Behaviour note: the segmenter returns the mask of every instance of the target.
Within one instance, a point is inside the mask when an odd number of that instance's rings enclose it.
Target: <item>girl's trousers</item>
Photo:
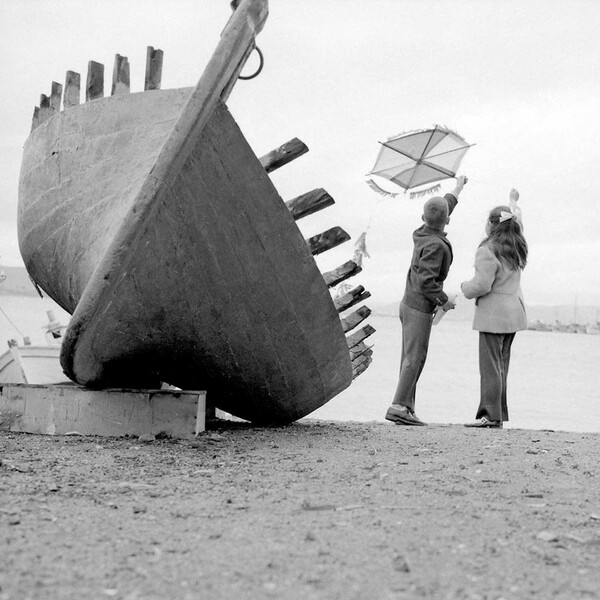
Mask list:
[[[480,402],[476,417],[478,419],[484,416],[493,421],[508,421],[507,394],[507,379],[510,360],[511,346],[516,333],[493,334],[495,333],[479,332]]]

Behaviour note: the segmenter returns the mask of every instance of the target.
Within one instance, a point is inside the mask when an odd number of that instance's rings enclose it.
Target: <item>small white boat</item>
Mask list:
[[[62,369],[59,358],[60,354],[60,346],[25,345],[19,346],[15,340],[8,341],[9,349],[0,356],[0,385],[8,383],[47,384],[65,383],[69,381]]]

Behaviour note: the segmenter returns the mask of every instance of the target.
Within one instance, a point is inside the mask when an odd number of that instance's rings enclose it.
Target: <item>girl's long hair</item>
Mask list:
[[[488,245],[498,260],[504,263],[513,270],[523,269],[527,264],[528,246],[522,231],[522,226],[516,218],[511,218],[500,223],[500,212],[512,212],[509,206],[498,206],[490,211],[489,218],[489,229],[487,237],[481,242],[480,246],[484,245]]]

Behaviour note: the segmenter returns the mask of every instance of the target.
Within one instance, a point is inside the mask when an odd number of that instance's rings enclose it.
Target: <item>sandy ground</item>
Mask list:
[[[518,430],[474,430],[455,425],[408,428],[385,423],[338,423],[304,420],[286,428],[258,428],[238,423],[215,422],[194,441],[115,439],[72,436],[50,437],[0,432],[0,599],[265,599],[397,599],[430,598],[501,599],[600,598],[600,434]]]

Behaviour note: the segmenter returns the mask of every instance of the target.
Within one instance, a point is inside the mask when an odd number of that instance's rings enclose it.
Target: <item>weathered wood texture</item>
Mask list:
[[[372,361],[371,357],[364,362],[356,366],[353,366],[352,373],[352,378],[354,379],[357,377],[367,369],[372,362]]]
[[[147,49],[145,75],[145,80],[144,91],[161,89],[162,66],[163,62],[163,51],[159,49],[155,49],[149,45]]]
[[[0,430],[51,435],[66,435],[70,434],[95,435],[114,437],[163,434],[173,438],[190,439],[205,429],[206,392],[202,391],[138,390],[88,390],[79,386],[7,384],[2,387],[0,398]]]
[[[322,188],[318,188],[296,197],[285,203],[290,211],[294,219],[298,220],[304,217],[312,214],[336,203],[331,196]]]
[[[347,293],[334,300],[335,307],[338,312],[342,312],[371,296],[370,292],[366,291],[363,286],[359,285],[351,290]]]
[[[94,61],[88,61],[88,68],[86,84],[86,101],[90,101],[104,97],[104,65]]]
[[[371,360],[372,361],[371,357],[364,354],[362,354],[351,361],[352,363],[352,368],[354,369],[367,361],[370,365]]]
[[[120,55],[116,53],[114,62],[111,95],[114,95],[130,93],[130,68],[128,58]]]
[[[349,234],[340,227],[336,226],[321,233],[311,237],[306,240],[312,254],[317,255],[335,247],[349,240],[350,238]]]
[[[375,329],[370,325],[367,324],[362,328],[353,334],[347,337],[348,348],[352,348],[374,333]]]
[[[36,106],[34,109],[32,120],[31,131],[32,131],[37,128],[40,123],[40,108]]]
[[[298,138],[294,138],[265,155],[259,159],[262,165],[268,173],[269,173],[287,164],[302,155],[309,151],[308,147]]]
[[[66,74],[65,86],[63,103],[64,109],[69,108],[80,104],[80,73],[68,70]]]
[[[195,89],[129,94],[81,106],[62,122],[58,140],[29,138],[21,171],[19,236],[22,255],[28,270],[53,299],[73,314],[62,346],[61,365],[73,380],[90,387],[155,387],[158,380],[186,389],[206,389],[218,408],[254,422],[291,422],[311,412],[351,384],[352,371],[346,339],[326,285],[301,234],[267,174],[222,102],[239,72],[266,15],[266,2],[245,0],[231,17],[217,49]],[[85,152],[73,152],[77,159],[61,166],[47,148],[58,146],[65,152],[81,146],[84,121],[85,126]],[[122,122],[128,123],[127,135],[123,135]],[[35,177],[43,167],[44,181]]]
[[[53,81],[51,85],[51,94],[49,102],[53,112],[59,112],[61,108],[62,91],[63,87],[62,84]]]
[[[43,123],[48,119],[54,114],[54,110],[50,103],[50,98],[44,94],[40,95],[39,120],[39,124]]]
[[[333,270],[323,273],[323,277],[328,287],[333,287],[345,280],[361,272],[362,268],[357,263],[352,260],[350,260]]]
[[[351,359],[352,360],[362,355],[368,356],[372,356],[373,354],[372,346],[367,346],[364,342],[360,342],[350,349],[349,347],[349,351]]]
[[[341,319],[343,329],[345,333],[353,329],[363,321],[371,314],[371,310],[367,306],[362,306],[345,318]]]

